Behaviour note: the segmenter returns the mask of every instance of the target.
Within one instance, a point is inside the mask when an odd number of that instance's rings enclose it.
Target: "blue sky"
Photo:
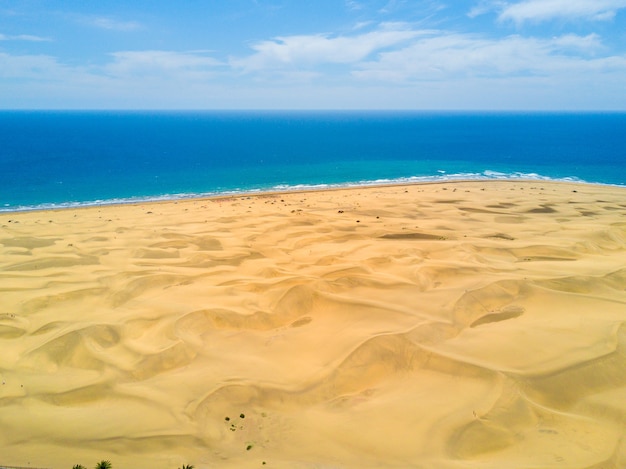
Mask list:
[[[351,109],[626,110],[626,0],[110,0],[0,0],[0,109]]]

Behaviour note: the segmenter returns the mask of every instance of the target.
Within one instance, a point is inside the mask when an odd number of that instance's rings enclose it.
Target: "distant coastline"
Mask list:
[[[625,186],[623,136],[626,129],[626,113],[565,113],[353,111],[214,111],[210,112],[88,111],[0,111],[0,211],[4,212],[172,200],[277,191],[314,190],[345,187],[464,180],[547,180]]]
[[[356,183],[334,184],[304,185],[287,186],[218,192],[183,194],[167,194],[159,196],[135,197],[123,199],[100,200],[51,204],[44,204],[11,208],[4,207],[0,208],[2,214],[38,211],[49,211],[66,210],[95,207],[105,207],[123,205],[134,205],[189,201],[215,200],[236,197],[261,197],[271,195],[343,190],[350,189],[403,186],[481,182],[489,183],[494,182],[542,182],[554,184],[574,184],[584,186],[600,186],[620,188],[626,189],[626,185],[583,181],[576,178],[553,179],[537,175],[533,178],[528,175],[493,177],[467,177],[467,175],[459,175],[459,177],[426,177],[404,178],[391,181],[365,181]]]

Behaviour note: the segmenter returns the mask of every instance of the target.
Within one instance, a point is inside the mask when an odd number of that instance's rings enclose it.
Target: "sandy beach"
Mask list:
[[[377,187],[0,214],[0,465],[61,469],[110,459],[114,469],[174,469],[189,463],[197,468],[626,468],[626,188],[536,181],[476,181],[441,184]]]

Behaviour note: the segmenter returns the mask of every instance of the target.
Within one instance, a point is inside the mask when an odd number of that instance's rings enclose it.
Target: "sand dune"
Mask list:
[[[60,468],[110,459],[115,467],[164,469],[192,463],[198,468],[557,468],[626,468],[626,189],[541,182],[467,182],[264,195],[0,215],[0,464]]]

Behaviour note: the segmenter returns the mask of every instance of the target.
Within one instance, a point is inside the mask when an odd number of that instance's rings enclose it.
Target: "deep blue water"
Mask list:
[[[412,181],[463,178],[512,178],[565,179],[608,184],[626,185],[626,113],[423,113],[389,112],[99,112],[0,111],[0,210],[64,206],[78,204],[190,196],[231,192],[283,189],[307,186],[366,184],[374,182]]]

